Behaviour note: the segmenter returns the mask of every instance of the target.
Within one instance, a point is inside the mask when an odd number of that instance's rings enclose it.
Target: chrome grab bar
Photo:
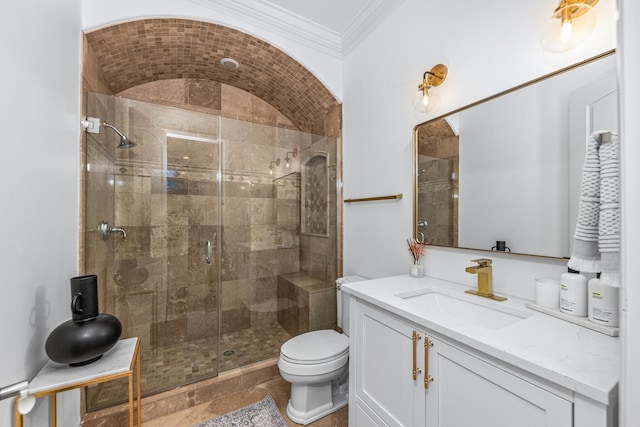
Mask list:
[[[16,396],[22,392],[28,390],[29,381],[24,381],[0,388],[0,400],[2,400]]]

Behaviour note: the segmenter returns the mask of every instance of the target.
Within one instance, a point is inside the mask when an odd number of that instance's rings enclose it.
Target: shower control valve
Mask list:
[[[113,232],[118,232],[122,234],[122,239],[126,239],[127,235],[125,230],[121,228],[118,228],[112,227],[105,221],[101,221],[103,222],[99,225],[98,229],[101,234],[103,240],[107,240]]]

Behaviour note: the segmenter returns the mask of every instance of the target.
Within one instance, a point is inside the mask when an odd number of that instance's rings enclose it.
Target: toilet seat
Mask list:
[[[289,340],[282,346],[278,363],[281,373],[290,375],[306,377],[321,376],[346,368],[349,356],[348,339],[345,335],[340,334],[333,330],[323,330],[305,333]]]
[[[347,355],[349,350],[349,341],[348,337],[333,330],[318,330],[299,335],[289,340],[282,345],[281,350],[281,358],[290,363],[306,365],[312,365],[321,364],[333,361]]]

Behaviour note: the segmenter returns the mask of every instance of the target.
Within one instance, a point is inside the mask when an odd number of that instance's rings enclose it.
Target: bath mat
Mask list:
[[[271,396],[267,395],[265,398],[255,403],[216,418],[194,426],[195,427],[287,427],[287,425]]]

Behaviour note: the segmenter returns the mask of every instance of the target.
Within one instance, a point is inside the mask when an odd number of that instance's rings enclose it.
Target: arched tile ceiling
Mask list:
[[[87,39],[96,56],[107,85],[116,93],[144,83],[164,79],[184,78],[205,79],[220,82],[243,89],[271,104],[294,123],[301,130],[307,131],[332,108],[339,103],[325,86],[303,66],[282,51],[262,40],[242,32],[216,24],[184,19],[146,19],[114,25],[88,33]],[[218,62],[226,56],[241,62],[238,70],[227,70]]]

